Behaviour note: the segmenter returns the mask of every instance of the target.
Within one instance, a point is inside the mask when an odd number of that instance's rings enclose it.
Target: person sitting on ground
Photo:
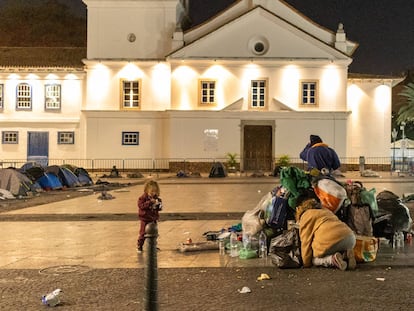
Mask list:
[[[356,265],[353,248],[356,242],[356,238],[353,231],[333,213],[329,210],[321,207],[320,203],[313,198],[303,200],[298,206],[296,212],[296,221],[299,225],[299,232],[301,243],[301,255],[304,267],[318,266],[333,267],[343,270],[351,270],[355,269]]]
[[[308,167],[309,171],[316,169],[322,171],[324,168],[331,172],[338,169],[340,166],[340,161],[338,156],[334,149],[330,148],[326,143],[324,143],[320,137],[316,135],[310,135],[310,142],[308,143],[300,154],[300,158],[308,163]]]
[[[115,178],[120,177],[119,172],[115,165],[114,165],[109,176],[110,177]]]

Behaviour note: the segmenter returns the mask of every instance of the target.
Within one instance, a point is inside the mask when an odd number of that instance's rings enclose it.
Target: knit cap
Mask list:
[[[316,143],[321,143],[322,141],[322,140],[319,136],[315,135],[310,135],[310,141],[311,145],[318,144]]]

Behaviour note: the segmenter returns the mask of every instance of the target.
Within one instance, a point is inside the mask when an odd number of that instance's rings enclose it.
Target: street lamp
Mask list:
[[[393,143],[393,154],[392,167],[392,171],[395,171],[395,141],[397,137],[398,132],[394,127],[391,134],[392,135]]]
[[[401,148],[402,154],[402,171],[404,171],[405,165],[405,159],[404,155],[405,151],[405,127],[406,123],[403,121],[402,123],[401,121],[400,129],[402,132]]]

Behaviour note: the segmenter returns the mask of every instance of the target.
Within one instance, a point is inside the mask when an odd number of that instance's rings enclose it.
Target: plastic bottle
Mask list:
[[[250,234],[244,233],[243,234],[243,248],[247,250],[251,249],[251,238]]]
[[[60,301],[59,296],[62,291],[61,289],[57,289],[52,292],[42,297],[42,302],[43,304],[48,306],[53,307],[60,303]]]
[[[393,237],[393,248],[396,250],[404,248],[404,236],[403,232],[399,231],[395,231]]]
[[[239,255],[238,244],[238,242],[239,244],[237,235],[233,230],[230,235],[230,256],[233,257],[238,257]]]
[[[219,238],[219,254],[221,255],[225,255],[225,243],[224,238]]]
[[[262,230],[259,236],[259,258],[266,258],[267,256],[267,239],[266,235]]]

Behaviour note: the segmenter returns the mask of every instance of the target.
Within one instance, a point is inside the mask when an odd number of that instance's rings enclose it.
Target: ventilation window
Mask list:
[[[269,44],[267,39],[261,36],[255,36],[249,40],[249,49],[256,55],[261,55],[265,54],[268,50],[269,48]]]

